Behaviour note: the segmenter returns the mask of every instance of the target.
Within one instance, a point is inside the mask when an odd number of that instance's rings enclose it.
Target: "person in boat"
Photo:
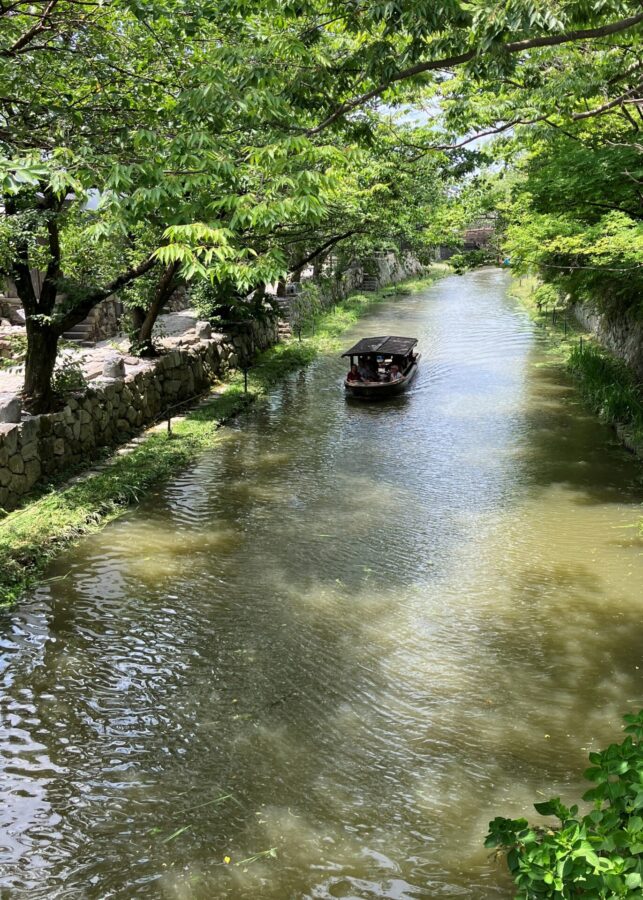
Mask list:
[[[371,357],[362,357],[359,363],[358,370],[361,380],[366,381],[377,381],[378,377],[374,362]]]
[[[362,378],[358,370],[357,364],[353,364],[347,376],[347,382],[358,382],[362,380]]]
[[[394,382],[398,381],[402,379],[402,374],[397,363],[392,363],[389,372],[389,381]]]

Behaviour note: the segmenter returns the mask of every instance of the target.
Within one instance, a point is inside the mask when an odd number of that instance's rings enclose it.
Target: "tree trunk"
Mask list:
[[[57,330],[50,325],[42,324],[34,321],[31,317],[27,317],[26,326],[28,341],[28,346],[25,367],[25,381],[24,388],[25,408],[34,415],[51,411],[54,399],[51,382],[56,359],[59,335]]]
[[[176,287],[175,277],[180,264],[176,262],[168,266],[164,271],[159,281],[154,298],[144,317],[141,317],[139,308],[133,309],[133,320],[138,329],[135,341],[135,350],[141,357],[152,357],[158,355],[152,340],[152,333],[154,325],[164,305],[170,298]]]
[[[325,262],[327,258],[328,254],[324,253],[320,253],[316,258],[314,262],[313,269],[313,280],[318,281],[322,275]]]

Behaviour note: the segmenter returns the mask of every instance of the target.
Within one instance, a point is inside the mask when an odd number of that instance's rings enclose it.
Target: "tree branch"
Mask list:
[[[22,48],[29,44],[32,39],[47,28],[47,20],[51,13],[58,3],[58,0],[50,0],[36,24],[26,31],[21,37],[16,40],[12,46],[4,50],[0,51],[0,56],[12,56],[19,52]]]
[[[641,84],[639,84],[613,100],[593,109],[590,109],[585,112],[573,114],[572,119],[576,121],[585,119],[602,114],[617,106],[619,106],[626,102],[628,97],[639,90]]]
[[[136,266],[134,266],[114,279],[103,288],[94,290],[86,295],[71,309],[62,315],[57,324],[57,330],[59,334],[69,330],[84,320],[95,306],[116,292],[121,288],[145,274],[157,264],[157,258],[152,254]]]
[[[406,80],[428,71],[461,66],[480,55],[475,49],[454,56],[423,62],[399,71],[377,86],[353,99],[342,104],[321,123],[305,133],[311,136],[317,134],[346,114],[379,96],[394,83]],[[633,27],[643,21],[643,13],[635,15],[606,25],[591,29],[581,29],[558,35],[544,36],[507,43],[497,48],[508,54],[512,54],[535,48],[555,46],[575,41],[592,39],[618,33]]]
[[[327,241],[313,252],[306,257],[290,270],[293,273],[300,271],[304,268],[318,256],[322,253],[334,246],[341,241],[357,233],[363,233],[363,229],[353,229],[340,235],[335,236]]]

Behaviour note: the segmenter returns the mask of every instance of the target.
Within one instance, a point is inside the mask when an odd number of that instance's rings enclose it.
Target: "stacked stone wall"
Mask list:
[[[328,307],[347,297],[353,291],[362,288],[365,277],[370,275],[374,277],[379,288],[394,284],[414,275],[420,276],[426,272],[425,266],[414,256],[406,253],[401,255],[391,252],[384,252],[372,256],[363,262],[353,261],[338,279],[330,278],[323,279],[320,284],[322,305]]]
[[[643,321],[631,311],[619,314],[614,313],[610,315],[601,312],[591,303],[573,305],[572,310],[577,320],[586,330],[595,334],[600,343],[610,351],[624,360],[633,370],[639,379],[643,380]]]
[[[178,346],[140,370],[125,377],[92,382],[92,386],[69,397],[63,409],[48,415],[25,417],[18,423],[0,421],[0,509],[9,510],[16,507],[24,496],[38,484],[96,457],[101,448],[122,444],[142,427],[153,423],[171,407],[193,398],[232,370],[249,362],[256,352],[277,342],[277,325],[275,319],[237,329],[234,333],[196,340],[189,346]]]

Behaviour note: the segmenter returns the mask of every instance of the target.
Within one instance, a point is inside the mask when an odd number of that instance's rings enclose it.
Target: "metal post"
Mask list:
[[[243,371],[244,375],[244,393],[247,394],[248,390],[248,369],[246,368],[245,367]]]
[[[582,334],[579,338],[579,351],[582,355],[583,351],[583,338]]]
[[[172,436],[171,421],[171,415],[169,410],[168,409],[167,420],[167,430],[168,436]]]
[[[552,311],[552,324],[555,324],[556,322],[556,308],[554,307]]]

